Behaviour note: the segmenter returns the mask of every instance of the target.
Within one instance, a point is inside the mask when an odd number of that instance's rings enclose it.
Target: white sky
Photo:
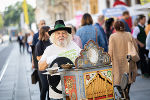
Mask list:
[[[7,6],[8,7],[10,5],[14,5],[15,3],[19,1],[22,2],[24,1],[22,0],[0,0],[0,12],[3,12]],[[36,6],[36,0],[26,0],[28,4],[30,4],[34,9]]]

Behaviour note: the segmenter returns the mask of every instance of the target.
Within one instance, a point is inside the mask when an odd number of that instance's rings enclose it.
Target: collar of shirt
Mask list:
[[[142,27],[143,27],[145,26],[140,23],[138,24]]]

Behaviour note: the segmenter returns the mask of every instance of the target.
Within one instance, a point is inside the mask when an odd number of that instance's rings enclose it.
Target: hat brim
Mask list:
[[[63,28],[58,28],[50,31],[48,32],[49,34],[50,35],[55,32],[60,30],[64,30],[68,32],[70,35],[71,33],[71,28],[69,27],[61,27]]]

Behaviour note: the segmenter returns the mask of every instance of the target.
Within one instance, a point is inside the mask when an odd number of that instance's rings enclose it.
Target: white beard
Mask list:
[[[56,44],[61,47],[66,47],[68,43],[66,38],[65,40],[64,38],[64,41],[59,42],[61,41],[56,41]]]

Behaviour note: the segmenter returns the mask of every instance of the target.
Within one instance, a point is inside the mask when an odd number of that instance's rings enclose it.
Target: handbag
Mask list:
[[[135,62],[139,61],[140,59],[140,58],[134,44],[133,41],[129,41],[128,44],[128,55],[131,55],[131,60]]]
[[[36,84],[39,80],[38,71],[36,70],[35,69],[31,75],[31,78],[32,84]]]

